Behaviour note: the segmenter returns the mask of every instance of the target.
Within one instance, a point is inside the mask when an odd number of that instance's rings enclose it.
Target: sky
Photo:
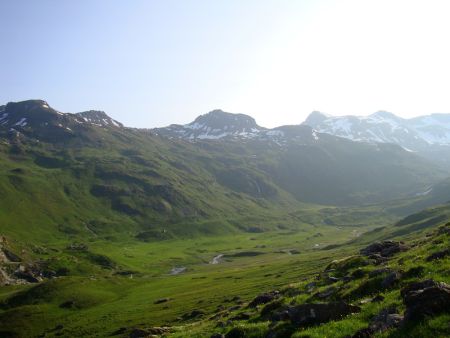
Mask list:
[[[404,118],[433,113],[450,113],[450,19],[450,1],[426,0],[421,1],[409,0],[290,0],[128,0],[0,0],[0,103],[30,99],[44,99],[55,109],[65,112],[77,112],[93,109],[106,111],[110,116],[132,127],[158,127],[176,123],[189,123],[199,115],[215,109],[252,115],[261,126],[269,127],[301,123],[311,111],[317,110],[334,115],[367,115],[379,110],[390,111]]]

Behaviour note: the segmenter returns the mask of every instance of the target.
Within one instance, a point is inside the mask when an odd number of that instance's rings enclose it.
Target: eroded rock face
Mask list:
[[[361,311],[360,307],[351,305],[344,302],[332,302],[334,303],[318,304],[302,304],[288,309],[288,315],[292,323],[297,326],[306,326],[319,324],[343,318],[343,317],[353,313],[357,313]]]
[[[406,309],[405,314],[405,321],[409,321],[423,318],[425,316],[431,316],[446,312],[450,312],[450,287],[448,284],[431,280],[427,280],[420,282],[412,283],[403,288],[401,292]]]
[[[366,256],[377,255],[377,254],[383,257],[390,257],[396,253],[404,251],[408,248],[401,242],[393,241],[384,241],[382,242],[376,242],[360,250],[361,254]]]

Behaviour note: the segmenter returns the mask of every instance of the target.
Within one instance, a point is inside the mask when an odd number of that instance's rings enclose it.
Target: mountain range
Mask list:
[[[289,200],[293,203],[310,203],[340,205],[375,203],[383,200],[403,198],[425,192],[433,184],[446,177],[447,173],[436,165],[396,144],[357,142],[318,131],[307,125],[292,125],[269,129],[258,126],[253,118],[240,114],[232,114],[217,110],[201,116],[187,126],[173,125],[166,128],[148,129],[127,128],[98,110],[73,114],[60,112],[50,107],[44,100],[30,100],[17,103],[9,103],[1,108],[0,123],[0,132],[13,152],[22,152],[22,156],[31,158],[40,166],[70,168],[73,176],[73,166],[86,166],[86,152],[107,150],[88,159],[94,169],[85,173],[101,181],[97,185],[107,184],[110,188],[91,188],[91,195],[104,198],[124,189],[110,183],[131,182],[142,193],[141,197],[152,195],[159,207],[152,205],[150,209],[166,208],[171,211],[176,204],[184,205],[182,214],[191,209],[189,205],[204,200],[212,201],[207,192],[217,194],[201,184],[188,182],[214,182],[222,196],[238,196],[229,194],[242,194],[246,198],[272,201]],[[113,198],[128,199],[130,203],[112,202],[117,209],[126,210],[131,214],[144,215],[149,210],[136,194],[122,192]],[[191,186],[201,194],[194,199],[188,196],[187,192]],[[109,153],[117,157],[106,162],[104,158],[95,158]],[[126,168],[132,164],[137,168],[135,172]],[[176,171],[176,179],[169,174]]]

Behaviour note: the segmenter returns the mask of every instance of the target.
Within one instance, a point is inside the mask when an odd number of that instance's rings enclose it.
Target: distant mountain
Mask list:
[[[317,132],[307,126],[283,126],[271,129],[260,127],[252,117],[242,114],[235,114],[224,112],[221,110],[215,110],[200,116],[190,123],[185,125],[178,125],[174,124],[167,127],[151,129],[152,133],[171,138],[177,138],[187,140],[229,140],[233,139],[238,140],[255,140],[272,141],[279,145],[286,144],[288,140],[294,140],[308,142],[320,140]]]
[[[425,190],[425,186],[417,190],[423,178],[433,176],[428,170],[435,171],[434,166],[420,159],[412,152],[397,145],[370,142],[356,142],[318,131],[307,125],[297,125],[285,126],[269,129],[258,126],[254,119],[246,115],[228,113],[216,110],[199,117],[187,125],[174,125],[164,128],[152,129],[152,133],[172,139],[182,139],[210,149],[222,149],[223,155],[230,154],[240,157],[247,153],[257,164],[258,170],[263,172],[278,186],[294,195],[299,201],[330,204],[341,204],[380,201],[381,195],[385,199],[398,198],[403,194],[410,195]],[[327,117],[317,112],[311,118],[319,121]],[[235,171],[227,180],[238,180],[239,173]],[[425,176],[419,177],[422,170]],[[240,184],[234,184],[235,189]]]
[[[233,114],[225,112],[221,110],[214,110],[206,114],[202,115],[198,117],[191,123],[184,125],[180,125],[174,124],[164,128],[157,128],[152,130],[156,133],[168,137],[174,138],[193,139],[219,139],[227,137],[252,137],[266,129],[257,125],[255,121],[252,117],[242,114]]]
[[[72,125],[75,123],[80,124],[90,124],[102,127],[124,127],[121,123],[109,117],[105,112],[93,110],[74,114],[68,113],[63,113],[50,107],[46,101],[40,100],[29,100],[20,102],[11,102],[6,105],[0,107],[0,125],[4,127],[8,127],[19,130],[27,127],[32,128],[47,126],[54,126],[67,129],[69,124]]]
[[[394,143],[402,146],[406,151],[417,152],[426,157],[443,164],[450,164],[450,114],[435,114],[408,119],[401,118],[391,113],[383,111],[380,111],[368,116],[343,116],[335,117],[318,112],[314,112],[310,114],[303,124],[310,126],[319,132],[326,133],[350,139],[355,141],[366,142]]]
[[[125,127],[102,112],[92,111],[74,114],[58,112],[41,99],[2,105],[0,116],[0,170],[0,196],[8,196],[8,200],[27,201],[19,205],[25,210],[34,210],[43,220],[42,212],[61,223],[70,214],[87,222],[96,223],[106,215],[122,224],[133,224],[134,230],[149,227],[183,230],[175,224],[191,219],[194,224],[200,219],[224,219],[245,217],[266,218],[279,213],[285,214],[300,209],[307,203],[334,205],[358,205],[415,196],[443,178],[445,173],[429,162],[393,144],[376,144],[350,141],[344,138],[318,132],[306,125],[284,126],[272,129],[261,128],[250,116],[215,111],[201,116],[186,126],[175,125],[151,130]],[[38,191],[58,191],[51,196],[57,198],[58,203],[42,196]],[[10,218],[15,219],[21,215],[19,211],[14,211]],[[0,213],[7,200],[0,199]],[[5,207],[4,213],[9,215],[13,209]]]

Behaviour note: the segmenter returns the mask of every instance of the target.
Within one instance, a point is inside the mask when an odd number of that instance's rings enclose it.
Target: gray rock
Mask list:
[[[376,242],[360,250],[361,255],[370,256],[375,254],[379,254],[382,257],[389,257],[398,252],[406,250],[407,248],[402,242],[392,241],[385,241],[381,242]]]
[[[352,313],[357,313],[361,311],[360,307],[351,305],[343,302],[332,302],[334,303],[320,304],[303,304],[293,307],[288,308],[287,312],[292,324],[298,327],[301,326],[306,326],[324,323],[334,320],[338,320]]]
[[[423,318],[425,316],[431,316],[443,313],[447,313],[450,312],[450,288],[449,284],[436,282],[432,280],[425,280],[424,282],[412,283],[401,290],[401,294],[403,298],[403,301],[406,307],[405,316],[405,321],[411,321]]]

